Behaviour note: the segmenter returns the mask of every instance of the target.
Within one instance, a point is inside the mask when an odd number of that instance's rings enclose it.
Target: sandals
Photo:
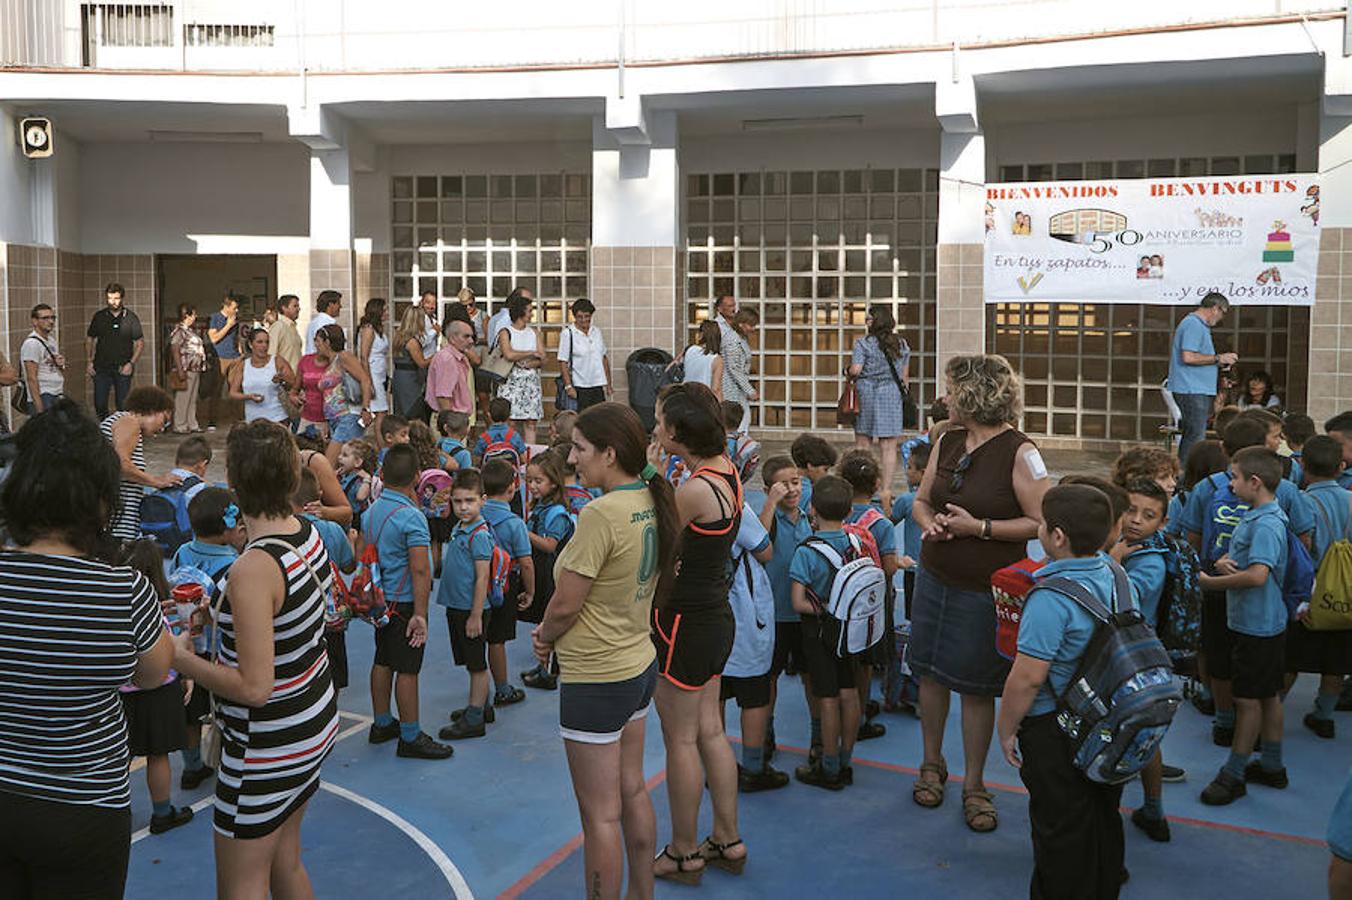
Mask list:
[[[920,776],[913,784],[913,800],[916,804],[926,808],[936,808],[942,804],[944,797],[944,788],[948,778],[948,773],[945,762],[938,763],[923,763],[920,768]],[[925,778],[926,773],[933,773],[937,780],[929,780]]]
[[[973,832],[986,833],[996,830],[998,824],[998,820],[992,794],[988,790],[979,789],[970,791],[964,790],[962,795],[963,813],[967,825]]]
[[[665,873],[657,871],[654,865],[654,877],[669,880],[691,886],[699,886],[705,869],[704,864],[697,868],[686,868],[687,863],[705,860],[699,849],[687,856],[678,856],[672,853],[668,844],[654,860],[655,864],[664,857],[675,862],[677,866],[675,870]]]
[[[726,855],[727,850],[743,845],[743,841],[739,838],[727,843],[716,843],[711,836],[706,838],[699,848],[699,853],[706,862],[734,875],[742,875],[749,855],[745,854],[738,858],[731,858]]]

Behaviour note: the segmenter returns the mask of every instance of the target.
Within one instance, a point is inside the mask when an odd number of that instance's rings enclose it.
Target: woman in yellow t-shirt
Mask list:
[[[657,680],[657,662],[649,625],[654,594],[669,586],[675,562],[678,532],[674,489],[646,459],[647,439],[637,414],[622,404],[607,401],[583,411],[574,425],[571,460],[584,484],[605,492],[580,510],[575,533],[555,562],[556,587],[541,624],[532,632],[533,650],[543,664],[556,654],[560,673],[560,727],[583,827],[587,892],[603,896],[620,896],[626,855],[632,862],[653,856],[656,840],[655,816],[643,771],[645,720]],[[654,875],[650,865],[630,865],[631,895],[652,896]]]

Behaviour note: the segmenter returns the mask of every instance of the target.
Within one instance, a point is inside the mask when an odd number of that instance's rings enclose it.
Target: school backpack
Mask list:
[[[448,519],[451,514],[451,505],[450,498],[453,485],[453,477],[443,469],[437,468],[424,469],[420,474],[416,488],[416,492],[422,512],[430,519]]]
[[[1295,533],[1288,527],[1286,531],[1288,557],[1282,585],[1282,597],[1287,609],[1289,621],[1295,621],[1301,606],[1309,603],[1313,594],[1317,574],[1311,555]]]
[[[566,485],[564,489],[565,498],[570,512],[574,515],[578,514],[585,505],[595,498],[586,488],[580,485]]]
[[[374,503],[376,478],[372,477],[366,500],[357,499],[361,488],[366,482],[357,471],[345,474],[340,481],[340,485],[352,511],[351,527],[360,530],[362,514]]]
[[[1228,473],[1218,472],[1207,477],[1215,489],[1208,502],[1202,525],[1202,544],[1199,555],[1202,562],[1210,571],[1217,560],[1227,552],[1235,528],[1249,509],[1249,505],[1237,497],[1230,489]]]
[[[894,626],[892,638],[893,646],[887,664],[883,670],[881,685],[883,710],[891,712],[904,711],[915,713],[918,702],[919,683],[912,672],[906,659],[906,653],[910,638],[910,623],[903,623]]]
[[[1200,585],[1201,563],[1197,552],[1186,540],[1157,531],[1151,540],[1147,542],[1147,546],[1160,546],[1165,550],[1166,580],[1162,591],[1156,627],[1157,635],[1175,660],[1197,654],[1201,644],[1201,624],[1202,590]]]
[[[736,436],[731,455],[731,461],[737,472],[744,485],[749,481],[759,467],[761,454],[761,444],[746,433],[742,433]]]
[[[872,525],[881,520],[886,521],[881,512],[875,508],[870,507],[854,522],[843,525],[842,530],[847,534],[857,536],[863,543],[865,552],[877,565],[881,566],[881,558],[877,542],[870,529]]]
[[[1314,631],[1340,631],[1352,629],[1352,541],[1349,534],[1352,529],[1352,495],[1349,499],[1349,529],[1340,537],[1331,540],[1318,567],[1307,616],[1303,620],[1304,627]],[[1331,521],[1322,503],[1314,500],[1314,504],[1331,536],[1333,532]]]
[[[997,570],[990,578],[995,607],[997,627],[996,632],[996,649],[999,655],[1008,660],[1013,660],[1017,653],[1018,630],[1023,608],[1028,594],[1036,583],[1037,571],[1046,564],[1046,560],[1025,559]]]
[[[203,479],[195,475],[191,475],[178,484],[145,494],[140,503],[141,529],[142,533],[153,538],[165,557],[171,557],[184,544],[193,539],[193,533],[188,514],[188,494],[190,489],[203,483]]]
[[[491,525],[484,521],[470,532],[469,540],[472,544],[473,536],[481,530],[487,530],[492,543],[489,573],[489,581],[486,601],[491,608],[500,608],[509,596],[508,582],[514,568],[512,559],[498,541]],[[511,602],[516,603],[514,595]]]
[[[403,505],[398,505],[387,514],[376,529],[372,539],[366,543],[356,568],[349,579],[334,577],[334,618],[345,620],[358,618],[368,622],[378,629],[389,623],[392,603],[387,601],[382,583],[378,546],[379,540],[384,528],[393,516],[403,509]],[[406,570],[400,589],[409,576]]]
[[[516,436],[514,429],[509,425],[501,437],[497,439],[487,443],[481,461],[485,463],[492,459],[502,458],[511,463],[514,469],[520,469],[522,462],[521,455],[511,442]]]
[[[822,556],[834,572],[828,598],[812,598],[822,612],[840,622],[840,633],[835,650],[838,657],[843,658],[866,651],[886,635],[885,608],[886,578],[879,563],[875,546],[870,549],[872,538],[867,541],[857,532],[857,526],[846,526],[849,547],[844,554],[820,537],[808,537],[804,543]]]
[[[1056,721],[1071,743],[1071,763],[1091,781],[1117,785],[1136,775],[1153,757],[1182,702],[1182,692],[1174,680],[1170,656],[1140,612],[1131,605],[1131,587],[1124,569],[1110,560],[1114,583],[1112,611],[1078,582],[1058,575],[1040,581],[1036,587],[1054,591],[1071,600],[1097,621],[1097,627],[1066,690],[1057,698]]]
[[[570,524],[566,534],[558,539],[554,553],[548,553],[533,546],[532,553],[535,576],[535,585],[534,601],[531,607],[524,611],[519,611],[518,618],[522,621],[538,623],[542,621],[544,612],[555,590],[554,563],[574,533],[576,522],[576,518],[567,507],[554,504],[536,510],[546,519],[538,525],[544,533],[560,516],[566,516]],[[592,499],[588,493],[587,498]]]

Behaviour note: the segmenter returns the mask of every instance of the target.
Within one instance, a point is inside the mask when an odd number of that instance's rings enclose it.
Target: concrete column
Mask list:
[[[1320,209],[1321,244],[1318,263],[1315,304],[1311,316],[1309,347],[1308,412],[1319,425],[1334,414],[1352,408],[1352,165],[1352,109],[1331,109],[1326,96],[1320,122],[1318,165],[1321,186]]]
[[[941,132],[939,191],[936,366],[941,391],[943,369],[948,359],[955,355],[982,353],[985,349],[985,328],[986,314],[982,289],[984,236],[985,170],[985,137],[978,131]]]
[[[350,338],[354,332],[353,325],[360,317],[356,290],[353,232],[352,166],[347,148],[330,150],[312,150],[310,161],[310,220],[309,297],[302,297],[302,310],[298,325],[303,332],[315,310],[314,299],[322,291],[327,289],[338,290],[343,296],[343,304],[339,319]]]
[[[606,335],[618,400],[628,396],[623,362],[634,349],[653,346],[670,350],[677,342],[679,299],[676,272],[677,249],[680,245],[680,197],[676,120],[674,112],[644,113],[637,99],[629,103],[610,99],[605,119],[597,118],[593,130],[591,286],[597,322]]]

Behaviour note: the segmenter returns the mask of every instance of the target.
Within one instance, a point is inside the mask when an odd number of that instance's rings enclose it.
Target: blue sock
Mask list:
[[[1143,815],[1149,818],[1158,820],[1164,818],[1164,813],[1162,801],[1162,797],[1158,795],[1153,796],[1146,794],[1144,798],[1144,802],[1141,808]]]
[[[811,721],[811,744],[814,746],[819,746],[823,743],[822,730],[822,726],[820,718],[813,718]]]
[[[485,707],[469,705],[465,709],[464,720],[471,726],[479,726],[484,724],[485,716]]]
[[[1233,707],[1227,710],[1221,709],[1217,709],[1215,717],[1215,724],[1223,728],[1228,728],[1232,729],[1235,727],[1236,715]]]
[[[376,714],[374,718],[374,724],[378,727],[382,728],[387,727],[395,722],[395,719],[393,715],[387,712],[388,713]]]
[[[1242,754],[1231,751],[1227,760],[1221,770],[1240,781],[1244,781],[1244,770],[1249,758],[1249,754]]]
[[[839,775],[841,765],[839,756],[831,755],[823,755],[822,762],[823,769],[828,776],[835,777]]]
[[[1260,763],[1263,770],[1270,772],[1280,771],[1283,767],[1282,758],[1282,746],[1280,740],[1270,742],[1265,740],[1262,745]]]
[[[849,767],[852,761],[852,749],[848,750],[844,750],[842,749],[839,756],[840,765],[842,769]]]
[[[163,801],[153,801],[153,815],[157,817],[166,817],[172,812],[172,806],[169,800]]]
[[[203,763],[200,748],[184,748],[181,753],[184,763],[184,770],[191,771],[202,768]],[[1334,699],[1336,700],[1336,694]]]
[[[754,747],[744,742],[741,749],[742,768],[751,773],[761,773],[764,769],[764,744]]]
[[[410,722],[399,722],[400,740],[405,742],[410,743],[416,740],[420,733],[420,724],[418,720]]]
[[[1316,718],[1323,720],[1331,720],[1340,694],[1336,691],[1332,693],[1325,693],[1321,692],[1316,695],[1314,706],[1314,714]]]

